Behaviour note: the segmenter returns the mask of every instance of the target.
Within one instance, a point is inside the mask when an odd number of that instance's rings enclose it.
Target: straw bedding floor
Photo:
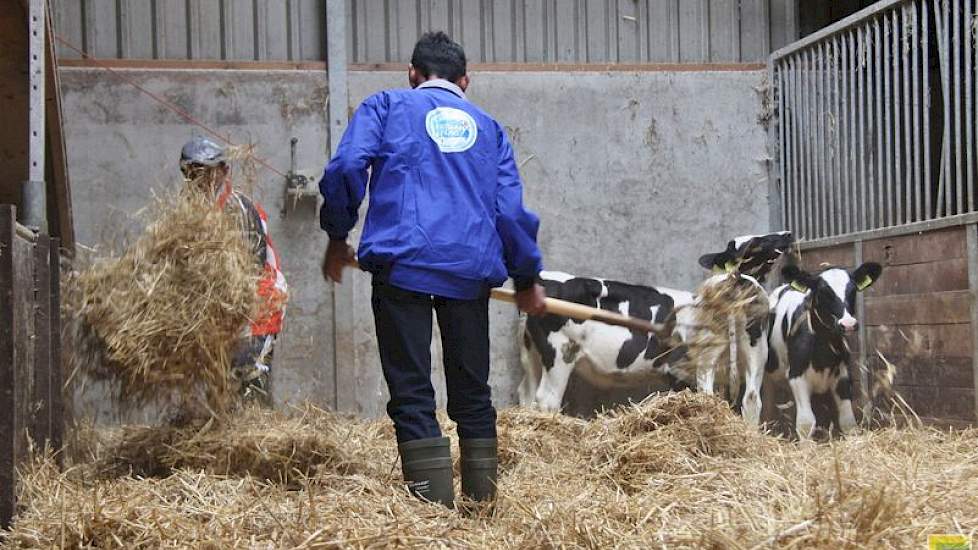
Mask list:
[[[671,394],[589,421],[516,409],[500,411],[501,460],[500,498],[494,509],[458,513],[413,500],[400,487],[392,431],[386,421],[359,422],[307,407],[287,414],[245,410],[227,426],[135,427],[78,435],[90,446],[75,450],[74,466],[61,474],[46,460],[25,473],[21,494],[23,509],[5,541],[6,547],[205,548],[459,547],[464,548],[922,548],[931,533],[970,533],[978,529],[978,431],[942,432],[920,427],[863,432],[831,443],[801,444],[762,435],[743,424],[724,404],[702,394]]]

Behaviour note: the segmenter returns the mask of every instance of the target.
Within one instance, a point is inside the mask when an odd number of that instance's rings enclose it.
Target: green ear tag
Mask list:
[[[800,292],[804,293],[808,291],[808,288],[807,288],[799,282],[797,281],[792,281],[790,284],[791,288],[799,292]]]
[[[867,275],[862,278],[856,285],[858,290],[861,291],[867,288],[872,285],[873,279]]]

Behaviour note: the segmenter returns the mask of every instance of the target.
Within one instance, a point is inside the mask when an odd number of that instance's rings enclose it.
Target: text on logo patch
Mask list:
[[[465,111],[449,107],[438,107],[428,112],[426,116],[426,130],[429,136],[437,145],[442,152],[449,153],[466,151],[474,145],[477,137],[477,127],[474,119]]]

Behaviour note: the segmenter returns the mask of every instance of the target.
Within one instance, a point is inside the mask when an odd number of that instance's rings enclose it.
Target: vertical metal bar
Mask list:
[[[805,235],[807,239],[815,239],[815,210],[813,202],[814,195],[813,191],[815,170],[814,154],[815,148],[815,137],[813,128],[814,122],[814,101],[813,97],[815,79],[813,70],[814,58],[814,50],[810,48],[807,52],[807,59],[803,58],[803,81],[800,87],[804,103],[803,112],[804,129],[801,135],[804,142],[805,171],[803,197],[804,207],[802,215],[806,229]]]
[[[355,281],[350,281],[347,285],[333,285],[334,347],[334,408],[339,411],[356,411],[357,389],[356,380],[357,358],[355,332],[356,322],[354,302]],[[346,2],[326,2],[326,30],[329,103],[328,107],[329,121],[328,137],[331,154],[335,153],[347,124],[348,95],[347,76],[347,27]]]
[[[825,84],[826,108],[824,116],[825,120],[825,139],[827,176],[825,182],[825,215],[826,223],[824,228],[825,236],[832,236],[836,235],[835,223],[837,215],[835,208],[836,190],[837,183],[836,170],[838,147],[838,120],[835,114],[836,95],[835,78],[836,73],[835,58],[835,39],[826,42],[825,49]]]
[[[47,232],[47,221],[45,172],[46,164],[45,153],[46,121],[45,117],[46,79],[46,0],[31,0],[28,11],[28,96],[28,179],[21,183],[22,189],[23,221],[24,225],[43,232]]]
[[[912,199],[913,165],[912,120],[911,103],[912,95],[910,79],[911,68],[910,61],[910,50],[912,46],[913,30],[910,14],[913,5],[908,4],[903,6],[900,44],[903,55],[901,70],[903,79],[902,96],[904,108],[904,156],[905,162],[903,178],[904,184],[904,192],[897,202],[902,214],[900,223],[910,223],[912,219]]]
[[[786,80],[785,76],[786,60],[781,59],[775,62],[774,68],[778,78],[778,85],[776,91],[778,95],[778,113],[777,120],[779,135],[779,141],[778,148],[779,154],[781,193],[781,227],[771,229],[782,229],[789,226],[787,210],[790,199],[788,192],[788,165],[790,161],[789,152],[786,138],[788,134],[787,128],[788,122],[786,112]]]
[[[935,16],[940,44],[941,72],[942,95],[943,101],[943,126],[944,130],[942,148],[941,178],[939,188],[938,203],[943,202],[943,209],[940,218],[951,214],[951,193],[950,189],[951,181],[951,148],[951,100],[949,76],[950,70],[950,33],[948,28],[950,16],[948,0],[941,0],[935,4],[935,10],[940,3],[940,14]],[[943,201],[940,200],[943,195]]]
[[[859,140],[859,204],[858,227],[860,231],[866,231],[869,227],[869,216],[867,200],[866,163],[870,161],[870,148],[866,141],[868,132],[867,113],[869,106],[866,100],[869,69],[869,52],[866,40],[867,28],[861,25],[856,31],[856,57],[858,58],[859,68],[856,74],[856,96],[858,108],[857,113],[860,119],[856,121],[856,136]]]
[[[893,91],[892,90],[893,107],[893,130],[891,136],[893,143],[893,156],[891,169],[892,183],[889,189],[888,202],[888,207],[890,214],[890,225],[897,225],[901,223],[900,214],[900,197],[902,164],[903,160],[900,141],[902,124],[901,109],[901,101],[902,91],[900,75],[900,38],[902,34],[898,12],[895,8],[891,13],[891,31],[892,63],[889,69],[891,74]]]
[[[956,0],[951,3],[953,7],[953,75],[952,82],[954,94],[954,136],[955,152],[954,156],[955,170],[954,184],[956,204],[955,213],[960,214],[965,212],[964,205],[962,151],[962,95],[961,54],[962,50],[961,43],[961,2]]]
[[[913,215],[910,221],[922,221],[922,184],[921,129],[920,70],[920,54],[921,40],[918,13],[918,6],[916,2],[912,6],[913,33],[911,37],[912,66],[913,106],[913,139],[914,189],[912,194],[914,205]],[[907,195],[909,200],[912,195]]]
[[[796,108],[793,119],[796,123],[794,129],[794,138],[797,163],[796,169],[797,173],[796,184],[794,188],[795,195],[793,216],[795,221],[796,238],[807,237],[806,219],[804,207],[807,154],[805,128],[806,105],[804,99],[804,62],[805,52],[803,51],[792,55],[794,69],[793,74],[793,102]]]
[[[964,182],[967,186],[968,208],[969,213],[975,211],[974,151],[975,145],[974,137],[975,127],[973,95],[974,75],[973,71],[974,35],[973,0],[965,0],[964,27],[965,32],[964,41],[965,73],[965,108],[966,118],[965,122],[966,134],[965,148],[966,152],[966,177]]]
[[[842,227],[842,233],[849,233],[854,231],[852,227],[852,207],[854,203],[852,191],[852,156],[853,144],[852,135],[854,99],[852,91],[853,81],[851,74],[852,70],[851,39],[852,34],[850,30],[842,36],[842,92],[840,117],[843,121],[842,128],[842,140],[841,154],[843,170],[843,187],[841,193],[841,201],[843,217],[841,221]]]
[[[882,68],[883,64],[882,53],[882,40],[880,22],[878,18],[874,20],[874,33],[873,50],[875,61],[875,81],[876,91],[875,95],[876,111],[876,116],[874,120],[877,137],[875,148],[877,164],[877,170],[871,186],[874,196],[878,190],[878,200],[871,205],[875,210],[873,217],[874,222],[873,228],[881,227],[883,223],[882,219],[883,213],[882,200],[883,196],[884,152],[883,97],[883,83]]]
[[[893,95],[893,86],[891,76],[893,69],[890,44],[894,31],[892,23],[888,27],[886,13],[882,17],[882,40],[881,44],[883,60],[883,81],[884,95],[883,99],[884,129],[881,135],[883,139],[885,177],[881,183],[880,207],[883,226],[893,225],[892,212],[892,201],[894,162],[893,156],[894,120],[892,105]]]
[[[834,162],[834,178],[832,208],[833,224],[833,235],[838,235],[844,233],[843,222],[844,217],[842,207],[844,203],[843,198],[843,161],[844,156],[843,141],[844,125],[842,96],[840,88],[843,68],[842,67],[839,46],[840,37],[836,36],[832,43],[832,71],[834,94],[833,110],[834,120],[833,158]]]
[[[825,145],[825,98],[826,94],[825,77],[826,68],[824,43],[819,43],[817,57],[816,80],[816,129],[817,151],[817,166],[818,170],[814,188],[816,192],[816,212],[818,227],[816,234],[817,238],[825,236],[826,219],[825,212],[825,185],[827,178],[825,166],[826,162]]]
[[[970,304],[971,335],[973,354],[973,382],[975,405],[975,417],[978,421],[978,224],[965,225],[968,266],[968,274],[971,303]]]
[[[803,162],[806,154],[803,148],[802,126],[801,119],[803,111],[803,107],[799,90],[800,86],[800,70],[799,66],[800,54],[792,54],[791,61],[792,70],[790,74],[792,93],[792,132],[794,171],[792,190],[793,197],[792,212],[793,225],[791,230],[795,232],[796,239],[804,235],[802,218]]]
[[[922,52],[923,88],[923,131],[924,153],[924,190],[925,198],[924,219],[928,220],[932,218],[934,212],[932,201],[932,168],[930,124],[931,116],[930,71],[929,26],[929,12],[927,4],[929,0],[925,0],[921,7],[922,21],[921,35],[923,42]]]

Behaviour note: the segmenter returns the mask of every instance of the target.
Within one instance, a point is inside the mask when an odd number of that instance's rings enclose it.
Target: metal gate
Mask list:
[[[855,347],[861,366],[882,367],[884,357],[898,366],[896,387],[920,415],[950,424],[975,422],[978,409],[978,210],[976,191],[976,50],[978,11],[975,0],[884,0],[772,54],[769,61],[772,112],[772,225],[792,230],[799,239],[803,266],[816,270],[826,263],[849,268],[870,260],[886,266],[881,281],[856,298],[860,329]],[[868,370],[860,369],[860,388],[868,388]],[[871,413],[872,400],[863,398],[863,414]]]
[[[884,0],[774,53],[769,60],[777,119],[776,177],[779,181],[781,222],[804,240],[824,239],[858,232],[975,214],[975,72],[976,8],[974,0]],[[968,220],[956,219],[944,223],[960,223]]]

